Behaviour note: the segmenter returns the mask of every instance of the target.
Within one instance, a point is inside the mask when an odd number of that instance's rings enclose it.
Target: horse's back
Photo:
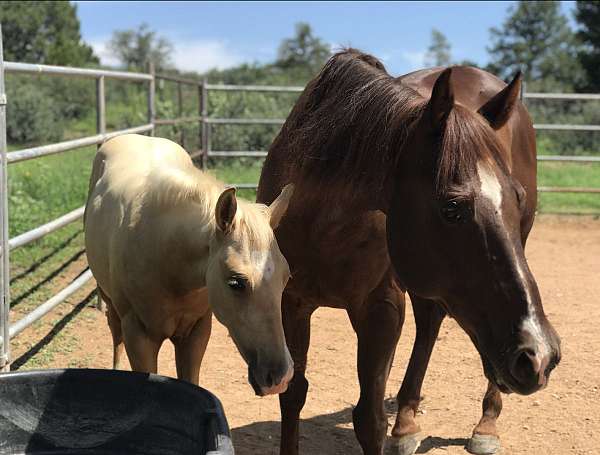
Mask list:
[[[123,246],[125,237],[141,208],[143,194],[148,191],[151,176],[166,170],[178,170],[185,175],[194,166],[188,154],[178,145],[168,140],[137,135],[123,135],[109,140],[99,149],[95,158],[91,175],[84,220],[86,246],[88,261],[98,283],[107,295],[112,294],[111,261],[119,261],[119,254],[128,254]]]
[[[110,180],[121,179],[127,180],[132,184],[136,183],[133,179],[142,180],[150,174],[153,170],[167,168],[191,169],[193,165],[191,159],[185,150],[176,143],[166,139],[133,134],[129,134],[116,137],[104,143],[97,153],[107,166],[107,173],[106,178]]]

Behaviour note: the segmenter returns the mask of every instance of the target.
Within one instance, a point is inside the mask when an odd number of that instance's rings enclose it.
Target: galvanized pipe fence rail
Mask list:
[[[102,144],[106,140],[121,134],[134,133],[154,134],[157,127],[165,125],[197,124],[199,149],[190,152],[191,157],[199,160],[202,168],[207,169],[209,158],[235,158],[240,157],[261,158],[267,155],[267,151],[214,151],[211,147],[212,125],[282,125],[285,119],[263,118],[210,118],[208,111],[208,92],[300,93],[304,87],[284,86],[231,85],[213,85],[204,80],[192,80],[169,75],[156,74],[151,66],[148,73],[143,73],[64,67],[3,61],[1,32],[0,28],[0,237],[0,268],[0,371],[7,371],[10,366],[10,339],[41,318],[94,278],[88,269],[62,290],[11,326],[10,317],[10,290],[9,261],[10,251],[28,244],[81,219],[85,208],[80,207],[58,218],[10,239],[8,227],[8,165],[85,147]],[[57,143],[8,152],[6,141],[6,102],[4,73],[92,78],[96,80],[96,135]],[[106,132],[106,105],[105,82],[108,78],[147,84],[147,120],[145,124],[130,128]],[[157,119],[155,110],[156,84],[160,80],[177,84],[177,119]],[[561,99],[600,100],[600,94],[559,94],[523,93],[523,99]],[[198,92],[198,115],[183,116],[183,86],[191,87]],[[600,125],[536,124],[535,128],[539,130],[559,130],[600,131]],[[600,163],[600,157],[564,156],[538,156],[539,161],[590,163]],[[600,193],[600,188],[552,188],[540,187],[539,191]],[[231,183],[239,188],[256,188],[256,182]],[[185,149],[185,132],[182,127],[178,140]]]
[[[523,89],[521,96],[523,101],[539,99],[546,100],[573,101],[571,100],[600,102],[600,94],[578,93],[547,93],[525,92],[523,83]],[[554,155],[537,155],[538,162],[559,162],[563,163],[600,164],[600,156]],[[536,131],[570,131],[589,132],[600,131],[600,125],[562,124],[542,124],[534,123],[534,127]],[[538,186],[538,192],[561,193],[593,193],[600,194],[600,187],[556,187]]]

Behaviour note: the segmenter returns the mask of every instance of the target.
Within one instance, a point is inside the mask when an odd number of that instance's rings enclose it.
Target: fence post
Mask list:
[[[2,338],[2,345],[0,353],[0,371],[10,371],[10,347],[9,324],[10,300],[9,251],[8,212],[8,194],[6,126],[6,105],[7,101],[5,92],[4,75],[3,45],[1,23],[0,26],[0,256],[0,326]]]
[[[105,76],[99,76],[96,80],[96,131],[98,134],[102,134],[106,133],[106,120],[105,97]],[[101,146],[99,144],[98,148]]]
[[[207,121],[208,92],[207,87],[207,80],[205,77],[202,82],[201,88],[200,107],[200,111],[202,130],[201,138],[202,150],[202,155],[201,166],[203,170],[206,170],[208,165],[208,147],[209,143],[208,138],[208,133],[210,126]]]
[[[105,87],[105,76],[99,76],[96,80],[96,132],[99,134],[106,134],[106,110]],[[102,299],[99,290],[96,290],[97,296],[97,302],[96,306],[99,311],[104,312],[106,308],[105,304]],[[97,148],[101,148],[101,144],[98,144]]]
[[[148,66],[149,70],[149,74],[153,77],[149,82],[148,91],[148,123],[152,124],[152,128],[149,133],[150,136],[154,136],[155,132],[155,80],[156,82],[154,63],[150,61]]]
[[[182,83],[180,82],[177,83],[178,101],[178,118],[182,119],[183,115],[183,104]],[[180,144],[185,150],[185,133],[184,122],[179,123],[180,131]]]

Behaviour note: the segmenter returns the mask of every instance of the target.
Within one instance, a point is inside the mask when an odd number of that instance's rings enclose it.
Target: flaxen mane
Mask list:
[[[376,195],[382,190],[391,171],[396,168],[398,158],[411,130],[426,111],[427,101],[415,91],[389,75],[382,64],[374,57],[354,49],[347,49],[332,56],[321,71],[307,86],[291,113],[272,147],[285,148],[294,161],[291,172],[290,182],[306,181],[320,189],[319,193],[327,192],[334,182],[341,182],[354,191]],[[494,133],[483,118],[458,105],[449,114],[445,132],[440,138],[440,148],[435,171],[438,188],[441,192],[453,182],[460,181],[471,175],[480,156],[489,152],[499,157],[499,145]]]
[[[214,226],[215,220],[215,207],[218,197],[225,188],[224,184],[211,175],[201,171],[194,166],[191,159],[183,160],[178,159],[172,162],[165,160],[157,166],[150,165],[151,169],[140,193],[140,208],[150,207],[166,210],[192,201],[198,209],[197,216],[205,220],[206,226]],[[273,233],[269,223],[268,207],[262,204],[253,203],[237,198],[237,211],[234,223],[236,227],[235,233],[249,242],[249,250],[262,250],[268,247],[273,240]]]

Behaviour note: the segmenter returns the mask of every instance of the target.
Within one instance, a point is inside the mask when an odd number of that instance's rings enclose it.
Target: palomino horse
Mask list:
[[[178,378],[197,384],[200,366],[211,331],[212,312],[228,329],[249,369],[249,381],[258,395],[284,392],[293,372],[292,362],[285,341],[281,318],[281,295],[289,276],[289,269],[272,232],[286,211],[293,188],[285,188],[269,207],[236,199],[234,189],[225,189],[220,182],[196,169],[186,151],[170,140],[136,135],[123,135],[106,142],[99,150],[94,162],[85,216],[85,237],[88,260],[103,299],[107,302],[107,316],[114,343],[114,368],[118,368],[123,342],[132,367],[136,371],[156,373],[157,357],[162,342],[168,338],[174,343]]]
[[[428,73],[424,78],[414,74],[406,81],[421,87],[421,93],[389,75],[376,58],[352,49],[335,54],[302,93],[270,150],[260,180],[258,201],[273,201],[285,183],[293,182],[296,190],[276,236],[294,276],[284,291],[282,306],[284,329],[296,371],[286,393],[279,395],[282,415],[281,454],[298,454],[299,417],[309,387],[305,375],[311,315],[319,305],[346,309],[358,339],[358,374],[361,396],[353,412],[354,431],[365,454],[376,455],[383,453],[387,424],[383,403],[386,382],[404,319],[405,291],[410,293],[420,329],[408,374],[398,398],[398,416],[388,443],[389,454],[413,454],[418,427],[414,420],[422,380],[440,314],[449,313],[469,335],[480,354],[494,395],[496,389],[527,394],[542,388],[560,357],[559,339],[544,314],[536,283],[526,263],[523,246],[533,220],[536,196],[534,133],[527,112],[518,100],[519,77],[508,86],[490,74],[473,68],[458,67]],[[495,436],[493,399],[476,433]]]

